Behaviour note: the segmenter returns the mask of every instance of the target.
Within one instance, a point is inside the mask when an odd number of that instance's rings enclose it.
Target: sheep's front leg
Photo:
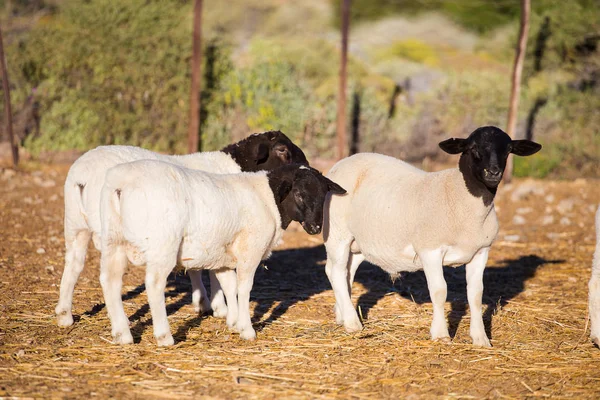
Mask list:
[[[103,291],[108,314],[112,327],[112,336],[115,344],[130,344],[134,342],[129,327],[129,321],[124,311],[121,295],[122,285],[122,279],[127,263],[127,258],[125,250],[122,245],[110,245],[104,247],[101,256],[101,267],[100,280]]]
[[[87,230],[81,230],[74,234],[65,232],[66,253],[65,256],[65,266],[61,280],[59,300],[55,310],[57,321],[59,326],[69,326],[73,324],[72,307],[74,288],[80,274],[83,270],[88,246],[91,236],[91,232]]]
[[[252,326],[250,314],[249,299],[255,273],[261,260],[260,259],[247,262],[241,265],[238,265],[237,270],[238,310],[238,318],[236,326],[241,338],[247,340],[254,340],[256,337],[256,333]]]
[[[210,304],[213,311],[213,316],[219,318],[225,318],[228,314],[228,307],[225,302],[224,291],[221,287],[219,280],[216,276],[216,272],[211,270],[209,273],[211,287],[211,291]],[[237,299],[235,299],[236,305],[237,303]],[[229,300],[227,304],[231,304]]]
[[[174,344],[174,340],[171,333],[167,317],[165,298],[165,290],[168,276],[176,262],[174,262],[162,264],[148,263],[146,273],[145,281],[148,300],[151,312],[155,337],[159,346],[169,346]]]
[[[336,301],[335,309],[336,315],[336,323],[344,325],[346,331],[350,333],[362,330],[362,325],[354,308],[349,294],[348,279],[348,264],[350,252],[350,243],[340,242],[334,243],[328,240],[327,247],[327,261],[325,270],[333,289]]]
[[[194,308],[195,312],[202,314],[206,312],[210,311],[211,307],[206,289],[202,281],[202,270],[189,270],[188,273],[191,282],[192,288],[192,304]]]
[[[423,268],[425,273],[429,291],[433,306],[433,319],[430,332],[433,340],[438,340],[449,341],[450,339],[447,325],[444,313],[444,306],[447,296],[447,285],[443,275],[443,256],[441,250],[419,252],[418,255],[423,264]]]
[[[482,316],[483,273],[488,259],[489,247],[478,250],[472,260],[466,266],[467,294],[471,317],[470,320],[470,334],[474,345],[489,347],[491,346],[490,342],[486,334]]]
[[[214,272],[215,280],[219,282],[220,286],[226,297],[228,306],[225,306],[226,314],[226,322],[228,327],[235,330],[239,314],[237,294],[237,278],[235,270],[227,269],[223,269],[210,272]],[[214,287],[211,281],[211,290]]]

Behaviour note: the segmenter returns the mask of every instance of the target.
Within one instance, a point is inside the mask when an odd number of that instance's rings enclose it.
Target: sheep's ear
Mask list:
[[[267,143],[261,143],[255,148],[254,153],[254,160],[256,161],[257,165],[266,162],[269,156],[270,149],[270,145]]]
[[[285,180],[281,180],[279,186],[277,190],[278,202],[278,203],[282,203],[284,201],[291,191],[292,187],[293,186],[291,181]]]
[[[324,178],[327,183],[328,191],[332,193],[332,194],[341,195],[345,194],[348,192],[336,183],[325,177]]]
[[[535,142],[528,140],[513,140],[511,143],[512,148],[511,152],[516,155],[521,156],[529,156],[534,154],[541,150],[542,146]]]
[[[456,154],[463,153],[467,148],[467,139],[457,138],[453,138],[442,141],[438,144],[440,148],[447,153],[452,154]]]
[[[283,144],[284,143],[279,143],[274,146],[273,149],[276,155],[281,161],[283,165],[291,163],[292,159],[291,153],[287,145]]]

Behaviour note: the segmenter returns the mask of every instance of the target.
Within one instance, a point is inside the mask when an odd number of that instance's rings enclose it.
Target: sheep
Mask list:
[[[327,176],[348,190],[348,196],[327,199],[324,233],[327,254],[326,273],[334,291],[336,322],[350,332],[361,331],[362,325],[351,302],[351,286],[357,269],[364,259],[377,265],[394,277],[403,271],[424,270],[433,306],[433,320],[430,331],[432,339],[450,340],[444,316],[444,307],[447,291],[442,266],[458,266],[466,263],[467,294],[471,313],[470,334],[475,345],[490,346],[482,318],[483,272],[487,261],[489,249],[497,234],[498,226],[493,200],[502,177],[509,152],[521,156],[528,156],[540,150],[540,145],[528,140],[513,140],[499,128],[488,126],[477,129],[466,139],[448,139],[438,145],[449,154],[461,154],[458,168],[428,173],[397,159],[380,154],[362,153],[343,159],[333,166]]]
[[[99,214],[100,194],[107,169],[122,163],[144,159],[161,160],[188,167],[222,174],[246,171],[269,170],[281,165],[292,163],[308,164],[304,153],[289,138],[279,131],[271,131],[252,135],[237,143],[229,145],[220,151],[199,153],[180,156],[161,155],[141,148],[129,146],[101,146],[84,154],[70,168],[64,187],[65,210],[64,231],[66,249],[65,266],[61,280],[59,300],[55,310],[59,326],[69,326],[73,324],[72,303],[74,288],[84,265],[88,244],[91,238],[96,248],[100,250],[100,234],[101,226]],[[211,282],[211,302],[209,303],[199,271],[189,271],[193,289],[192,302],[197,312],[207,312],[212,308],[214,317],[225,317],[227,310],[223,296],[213,272],[210,274]]]
[[[592,264],[592,269],[591,278],[589,282],[589,312],[591,323],[591,339],[595,345],[600,347],[600,205],[596,212],[595,222],[596,230],[596,246]]]
[[[279,167],[269,171],[221,175],[212,174],[154,160],[144,160],[118,165],[108,170],[101,196],[101,270],[100,279],[111,324],[114,343],[128,344],[133,342],[121,299],[122,277],[128,260],[135,265],[146,265],[146,287],[154,328],[154,335],[160,347],[174,344],[167,319],[164,292],[168,275],[177,264],[188,270],[210,269],[216,272],[228,302],[227,325],[239,331],[241,339],[253,340],[256,336],[249,315],[249,297],[255,272],[261,260],[266,259],[292,220],[300,222],[307,234],[321,233],[323,217],[323,206],[327,193],[344,194],[344,189],[308,166],[293,164]]]

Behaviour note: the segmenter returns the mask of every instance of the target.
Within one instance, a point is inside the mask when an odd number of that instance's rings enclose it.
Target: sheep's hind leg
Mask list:
[[[125,250],[122,245],[114,245],[104,248],[101,257],[101,267],[100,280],[110,321],[112,326],[112,332],[113,340],[115,344],[130,344],[134,342],[129,327],[129,321],[124,311],[121,295],[122,285],[122,279],[127,263],[127,258]]]
[[[149,262],[147,266],[145,282],[152,319],[154,331],[154,335],[157,341],[158,346],[169,346],[174,344],[174,340],[171,333],[167,316],[165,300],[165,290],[168,276],[175,264],[175,257],[172,257],[172,262],[156,264]]]
[[[74,234],[68,233],[65,234],[66,251],[65,258],[65,266],[61,280],[60,287],[59,301],[55,309],[58,325],[65,327],[73,324],[72,305],[74,290],[78,278],[84,267],[85,260],[88,246],[91,236],[91,232],[87,230],[81,230]]]
[[[470,322],[470,334],[474,345],[488,347],[492,346],[486,334],[482,316],[483,275],[486,264],[488,259],[489,247],[480,250],[466,266],[467,294],[471,317]]]
[[[430,332],[433,340],[450,341],[449,334],[444,312],[444,306],[447,296],[447,285],[443,275],[443,271],[442,262],[443,258],[441,250],[436,250],[417,253],[422,262],[433,307],[433,319]]]
[[[196,313],[202,314],[210,311],[211,307],[206,289],[202,281],[202,270],[189,270],[188,273],[192,286],[192,304]]]

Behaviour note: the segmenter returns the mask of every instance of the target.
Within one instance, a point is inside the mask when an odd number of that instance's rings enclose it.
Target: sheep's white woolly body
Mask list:
[[[108,171],[101,198],[102,238],[101,280],[116,343],[131,343],[132,339],[120,299],[121,278],[124,267],[122,253],[124,248],[129,261],[143,261],[147,264],[146,284],[156,337],[159,345],[171,345],[173,341],[169,328],[164,305],[164,289],[168,275],[177,263],[189,269],[215,268],[218,276],[233,276],[233,282],[220,281],[228,301],[227,324],[239,330],[242,338],[252,339],[256,336],[250,321],[248,300],[255,270],[261,260],[267,258],[283,233],[278,209],[265,172],[218,175],[185,169],[172,164],[144,160],[116,166]],[[137,260],[131,260],[132,254],[130,245],[139,252]],[[236,300],[235,267],[237,271],[238,300]]]
[[[596,345],[600,347],[600,205],[596,212],[595,222],[596,232],[596,245],[593,260],[591,278],[589,282],[589,309],[591,324],[591,338]]]
[[[196,169],[218,174],[224,174],[241,172],[240,166],[227,154],[219,151],[213,152],[196,153],[188,155],[176,156],[164,155],[134,146],[101,146],[86,153],[75,162],[69,171],[65,185],[65,195],[79,203],[80,195],[80,185],[84,185],[80,208],[69,207],[64,218],[69,218],[68,225],[72,227],[89,228],[95,234],[100,234],[99,202],[101,189],[104,182],[106,171],[110,168],[119,164],[144,159],[164,161],[189,168]]]
[[[100,250],[100,195],[107,170],[119,164],[143,159],[158,160],[168,162],[189,168],[203,170],[219,174],[236,173],[241,171],[240,166],[225,152],[208,152],[179,156],[167,156],[137,147],[129,146],[102,146],[88,152],[78,159],[70,169],[64,186],[65,206],[64,228],[67,251],[65,257],[65,270],[61,281],[59,301],[56,310],[59,325],[66,326],[73,324],[73,318],[71,312],[74,287],[84,266],[88,242],[92,239],[96,248]],[[212,304],[208,304],[207,297],[199,275],[190,275],[193,287],[193,303],[197,311],[206,310],[212,307],[215,315],[225,317],[226,307],[222,293],[218,290],[212,293]],[[139,264],[142,260],[132,256],[132,262]],[[135,249],[130,249],[130,253],[134,255]],[[211,282],[217,282],[212,275]]]
[[[443,279],[442,265],[455,266],[467,263],[467,279],[483,274],[489,248],[498,232],[498,223],[493,204],[485,205],[481,198],[470,194],[462,174],[458,168],[432,173],[427,173],[397,159],[379,154],[361,153],[338,162],[327,176],[348,190],[348,195],[331,198],[328,208],[329,215],[324,232],[328,257],[326,269],[336,295],[336,319],[350,331],[360,330],[362,326],[351,303],[346,282],[352,283],[357,268],[363,260],[376,264],[394,277],[403,271],[425,270],[432,297],[446,295],[446,285]],[[469,289],[469,303],[479,295],[479,304],[471,307],[472,318],[471,333],[476,344],[489,345],[481,319],[481,287],[474,282]],[[434,310],[433,338],[447,338],[448,334],[445,319],[440,319]],[[443,318],[443,300],[441,314]]]

